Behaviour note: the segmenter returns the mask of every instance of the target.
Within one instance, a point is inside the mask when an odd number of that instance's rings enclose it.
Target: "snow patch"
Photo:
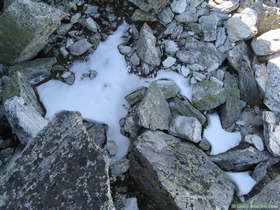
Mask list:
[[[174,72],[166,71],[161,71],[155,79],[144,79],[132,74],[128,73],[125,59],[119,52],[117,46],[122,43],[122,36],[128,27],[124,23],[118,30],[105,41],[100,44],[94,53],[90,55],[88,61],[74,63],[70,70],[75,73],[75,83],[71,86],[56,80],[52,80],[37,87],[40,98],[47,111],[46,118],[51,120],[57,112],[64,110],[79,111],[85,119],[91,120],[107,124],[109,128],[107,135],[108,141],[115,141],[118,147],[116,158],[119,159],[126,155],[129,147],[129,140],[125,136],[121,135],[120,130],[119,120],[127,115],[127,103],[124,97],[133,91],[143,86],[148,86],[153,81],[160,79],[165,79],[174,80],[181,91],[181,94],[190,99],[191,97],[191,91],[186,78]],[[82,79],[82,75],[93,70],[97,71],[97,76],[93,79],[86,78]]]
[[[227,176],[228,174],[229,176],[237,186],[238,188],[238,195],[240,196],[248,194],[252,189],[255,186],[256,182],[249,174],[251,173],[249,172],[226,172]]]
[[[217,155],[217,154],[225,152],[239,144],[241,140],[241,134],[238,132],[228,132],[223,129],[221,125],[220,119],[217,113],[213,113],[215,114],[209,114],[208,117],[209,126],[204,130],[204,135],[210,143],[212,147],[210,155]]]

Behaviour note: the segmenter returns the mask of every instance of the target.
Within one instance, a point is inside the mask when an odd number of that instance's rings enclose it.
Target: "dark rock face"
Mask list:
[[[22,152],[9,163],[6,170],[2,171],[0,185],[0,209],[10,210],[15,209],[89,209],[99,210],[102,209],[110,210],[114,208],[111,198],[108,171],[108,161],[102,150],[90,139],[83,124],[81,116],[77,113],[73,112],[62,112],[52,121],[33,139],[29,143]]]
[[[157,209],[169,209],[173,210],[186,209],[228,209],[233,198],[234,190],[234,185],[230,180],[214,163],[210,161],[206,154],[192,144],[184,142],[174,137],[158,131],[145,131],[137,140],[133,145],[130,157],[131,163],[130,174],[136,182],[141,190],[154,204]]]
[[[241,97],[241,99],[245,101],[250,105],[257,105],[261,103],[262,102],[260,96],[254,73],[251,66],[252,64],[252,53],[248,47],[244,42],[241,42],[235,46],[230,52],[229,50],[228,56],[227,58],[234,69],[238,72],[239,78],[239,85]]]

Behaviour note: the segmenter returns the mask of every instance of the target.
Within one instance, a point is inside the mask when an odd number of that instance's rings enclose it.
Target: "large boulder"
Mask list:
[[[278,175],[278,176],[266,185],[259,193],[248,200],[247,202],[251,204],[263,204],[264,207],[270,207],[267,209],[279,209],[280,207],[280,175]]]
[[[225,129],[229,127],[239,119],[241,113],[240,98],[240,91],[238,87],[238,81],[234,76],[227,72],[226,71],[224,78],[224,86],[226,94],[226,100],[225,104],[221,106],[221,112],[220,116],[222,125]]]
[[[280,114],[275,112],[276,113],[266,111],[264,113],[263,111],[263,115],[264,135],[264,140],[266,147],[271,154],[277,157],[280,157],[280,132],[279,134],[280,126]]]
[[[266,72],[265,70],[266,76],[263,80],[265,85],[264,87],[265,91],[264,95],[265,95],[264,99],[264,103],[271,111],[280,112],[280,99],[279,95],[280,87],[280,56],[279,56],[269,60],[267,65]]]
[[[198,64],[201,68],[202,70],[213,71],[219,68],[219,67],[223,62],[225,59],[225,55],[215,47],[212,43],[207,42],[203,42],[195,41],[193,42],[186,42],[185,47],[186,50],[181,50],[176,53],[176,57],[183,63],[192,65],[193,64]]]
[[[36,56],[38,52],[42,50],[48,40],[49,35],[51,35],[57,28],[60,24],[61,20],[65,15],[63,12],[48,5],[43,3],[34,2],[30,0],[14,0],[7,6],[3,12],[0,17],[0,63],[8,63],[6,64],[16,63],[28,60]]]
[[[22,152],[13,159],[9,164],[6,169],[1,171],[0,190],[0,209],[65,209],[90,209],[97,210],[104,209],[113,210],[114,208],[111,196],[108,169],[108,160],[103,151],[89,138],[80,115],[74,112],[62,112],[55,117],[36,137],[32,139]]]
[[[253,54],[252,53],[248,47],[245,42],[239,42],[233,49],[229,51],[227,59],[235,70],[238,72],[239,80],[239,84],[241,99],[245,101],[250,105],[256,105],[261,104],[262,100],[261,101],[260,95],[252,66],[252,58]]]
[[[224,88],[219,84],[215,82],[209,81],[203,81],[193,85],[192,92],[192,100],[193,104],[197,109],[202,110],[210,110],[215,108],[219,106],[224,103],[225,103],[226,99],[226,93]]]
[[[257,15],[256,11],[250,8],[245,8],[241,13],[237,13],[232,16],[227,22],[226,25],[228,34],[231,41],[234,42],[242,40],[246,40],[251,38],[257,34],[257,29],[256,25],[257,21]]]
[[[224,170],[229,171],[240,171],[247,170],[251,168],[261,162],[269,160],[272,157],[266,152],[262,152],[252,146],[248,146],[250,147],[240,148],[235,148],[224,153],[219,154],[211,157],[211,160],[214,162]]]
[[[184,142],[174,137],[158,131],[146,131],[134,142],[130,156],[131,163],[130,174],[146,197],[150,200],[156,209],[228,209],[232,201],[234,192],[234,185],[226,174],[213,163],[209,159],[207,155],[191,143]]]
[[[41,58],[30,61],[20,63],[13,66],[9,66],[8,69],[11,73],[17,71],[21,72],[32,85],[36,85],[50,78],[53,65],[57,63],[57,59],[53,57],[49,58]]]
[[[30,141],[29,140],[35,137],[48,123],[48,121],[44,119],[38,111],[30,104],[26,103],[22,97],[15,96],[5,101],[4,105],[5,115],[13,131],[16,135],[22,144],[26,144]]]
[[[153,130],[168,130],[169,126],[169,122],[171,118],[171,114],[169,106],[161,90],[158,86],[156,82],[155,82],[151,84],[151,85],[146,92],[146,93],[143,99],[139,105],[137,111],[139,122],[138,122],[142,127],[147,128]]]
[[[279,52],[280,52],[280,41],[279,39],[280,29],[274,29],[276,30],[271,30],[257,37],[256,39],[252,40],[251,45],[253,50],[256,55],[261,56],[273,54]]]
[[[151,28],[145,23],[142,27],[140,31],[139,40],[138,40],[136,45],[137,53],[140,59],[144,62],[153,66],[159,66],[161,62],[161,57],[160,53],[159,48],[156,47],[156,38],[153,34],[153,32]]]

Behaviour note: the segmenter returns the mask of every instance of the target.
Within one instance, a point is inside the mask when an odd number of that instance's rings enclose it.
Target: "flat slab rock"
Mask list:
[[[212,162],[209,159],[207,155],[191,143],[183,142],[179,139],[159,131],[146,131],[134,142],[130,157],[131,163],[130,174],[144,194],[148,199],[153,201],[153,205],[158,209],[218,209],[228,209],[232,201],[235,187],[227,175]]]
[[[80,114],[73,112],[60,112],[34,139],[33,138],[21,153],[10,162],[6,169],[2,171],[0,183],[0,209],[10,210],[19,209],[91,209],[98,210],[103,209],[110,210],[114,208],[110,193],[109,177],[108,172],[108,161],[102,150],[90,139],[83,124]]]

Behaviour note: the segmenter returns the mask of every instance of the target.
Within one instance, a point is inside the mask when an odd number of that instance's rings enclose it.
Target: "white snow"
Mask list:
[[[225,152],[239,144],[241,140],[241,134],[238,132],[228,132],[223,129],[221,125],[220,119],[217,113],[213,113],[215,114],[209,114],[208,117],[209,123],[208,127],[204,130],[204,135],[210,143],[212,147],[211,153],[209,154],[214,155]]]
[[[234,182],[237,185],[238,189],[238,195],[240,196],[248,194],[252,189],[255,186],[256,182],[249,174],[250,172],[248,171],[246,172],[226,172],[229,176]]]
[[[140,87],[147,86],[153,81],[157,79],[167,79],[174,80],[180,89],[182,94],[190,99],[191,95],[191,90],[187,83],[187,79],[180,75],[174,72],[163,71],[159,73],[156,79],[140,79],[138,76],[128,73],[125,59],[119,52],[117,46],[122,43],[122,35],[127,28],[127,24],[123,24],[119,29],[104,42],[100,44],[94,53],[89,56],[89,60],[84,62],[77,62],[71,67],[71,71],[75,73],[76,78],[75,83],[71,86],[56,80],[52,80],[39,86],[37,89],[41,100],[47,110],[46,119],[52,119],[56,113],[64,110],[79,111],[85,119],[106,123],[109,127],[107,135],[109,141],[115,141],[118,147],[116,159],[119,159],[126,155],[129,145],[129,140],[120,134],[119,120],[127,114],[126,102],[124,98],[126,95]],[[82,74],[91,70],[97,71],[97,77],[93,79],[81,79]]]

